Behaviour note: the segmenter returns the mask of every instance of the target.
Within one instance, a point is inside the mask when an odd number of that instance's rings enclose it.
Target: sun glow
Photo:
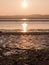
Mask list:
[[[28,19],[22,19],[24,21]]]
[[[25,23],[22,24],[23,28],[23,32],[26,32],[27,30],[27,24]]]
[[[25,0],[23,0],[22,5],[23,8],[26,8],[27,6],[27,1]]]

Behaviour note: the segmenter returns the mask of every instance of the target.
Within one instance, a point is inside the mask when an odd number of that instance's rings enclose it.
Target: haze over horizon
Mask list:
[[[48,15],[49,13],[49,0],[25,0],[26,2],[25,3],[23,2],[24,0],[0,0],[0,15],[26,15],[37,14]]]

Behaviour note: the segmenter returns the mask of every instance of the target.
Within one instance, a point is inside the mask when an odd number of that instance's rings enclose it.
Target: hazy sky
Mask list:
[[[0,15],[24,15],[25,13],[25,15],[29,14],[27,15],[32,14],[49,14],[49,0],[26,0],[26,2],[28,6],[25,8],[22,7],[22,4],[23,0],[0,0]]]

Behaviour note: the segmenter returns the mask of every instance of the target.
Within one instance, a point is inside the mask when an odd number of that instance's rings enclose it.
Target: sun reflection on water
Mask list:
[[[23,30],[23,32],[27,32],[27,24],[25,23],[22,24]]]

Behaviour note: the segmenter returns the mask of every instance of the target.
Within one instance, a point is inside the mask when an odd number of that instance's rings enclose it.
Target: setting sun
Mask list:
[[[27,1],[25,0],[23,0],[22,5],[23,8],[26,8],[27,6]]]
[[[23,28],[23,32],[26,32],[27,30],[27,24],[25,23],[22,24]]]

